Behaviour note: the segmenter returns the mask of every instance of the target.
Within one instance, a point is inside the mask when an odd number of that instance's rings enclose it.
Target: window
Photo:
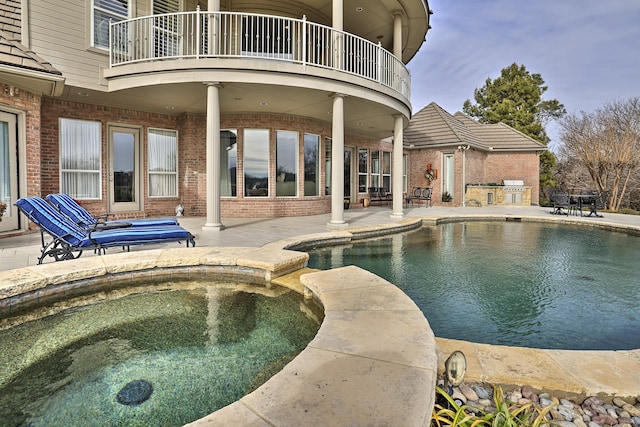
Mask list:
[[[153,0],[153,15],[165,15],[154,18],[154,33],[153,35],[154,57],[166,57],[175,56],[180,54],[180,35],[182,31],[181,26],[183,17],[177,14],[180,10],[179,0]]]
[[[171,130],[149,129],[148,134],[148,162],[149,184],[149,197],[177,197],[178,193],[177,146],[177,131]]]
[[[93,47],[109,49],[109,27],[110,21],[117,22],[128,19],[129,15],[129,0],[93,0],[93,36],[92,34]]]
[[[298,156],[298,133],[290,131],[276,131],[276,196],[297,196]]]
[[[220,156],[220,171],[221,177],[220,182],[221,196],[233,197],[237,197],[237,186],[236,182],[237,172],[237,130],[221,130],[220,135],[220,147],[221,151]]]
[[[60,119],[60,191],[78,199],[101,199],[101,122],[66,119]]]
[[[391,152],[383,152],[382,175],[382,185],[387,191],[391,191]]]
[[[304,136],[304,196],[319,196],[319,175],[320,177],[319,165],[320,135],[306,134]]]
[[[403,193],[407,194],[408,190],[408,155],[404,154],[403,155]]]
[[[362,149],[362,148],[358,150],[358,193],[367,193],[368,171],[368,149]]]
[[[325,195],[331,195],[331,188],[332,182],[331,178],[332,172],[332,142],[330,138],[325,138]]]
[[[372,150],[371,153],[371,187],[380,187],[380,151],[376,151]]]
[[[244,176],[245,196],[251,197],[268,195],[269,179],[269,130],[245,129],[243,141],[243,162]]]

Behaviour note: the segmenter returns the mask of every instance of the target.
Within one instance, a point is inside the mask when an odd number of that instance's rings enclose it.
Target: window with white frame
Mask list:
[[[76,199],[101,199],[101,122],[61,118],[59,123],[60,155],[60,191],[67,194]]]
[[[290,131],[276,131],[276,196],[297,196],[298,168],[298,133]]]
[[[368,149],[364,148],[360,148],[358,151],[358,193],[367,193],[368,171]]]
[[[312,134],[304,134],[304,196],[319,196],[320,184],[320,136]]]
[[[177,166],[178,162],[177,144],[178,134],[176,130],[152,129],[148,129],[148,154],[149,197],[177,197],[178,193],[178,170]]]
[[[403,155],[403,193],[407,194],[408,190],[408,155],[404,154]]]
[[[383,157],[382,158],[383,162],[382,163],[382,185],[387,191],[391,191],[391,152],[382,152]]]
[[[269,167],[270,151],[269,130],[263,129],[245,129],[243,135],[243,165],[245,192],[245,197],[253,197],[268,196],[269,182]]]
[[[237,185],[236,181],[237,177],[237,149],[238,133],[236,129],[232,129],[228,130],[220,130],[220,194],[224,197],[237,197]]]
[[[376,150],[372,150],[371,153],[371,187],[380,187],[380,151]]]
[[[107,49],[109,48],[109,26],[110,22],[118,22],[128,19],[129,15],[130,0],[92,0],[93,5],[92,10],[92,27],[93,31],[92,38],[92,46]]]

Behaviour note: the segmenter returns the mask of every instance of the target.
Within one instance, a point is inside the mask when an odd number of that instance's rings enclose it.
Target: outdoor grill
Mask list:
[[[508,204],[522,204],[522,196],[525,191],[525,188],[523,180],[503,180],[503,189],[505,196],[505,202]]]
[[[503,188],[505,192],[521,192],[525,191],[525,188],[523,180],[503,180]]]

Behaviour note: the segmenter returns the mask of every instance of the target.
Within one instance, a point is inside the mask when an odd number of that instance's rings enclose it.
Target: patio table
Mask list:
[[[597,212],[597,200],[600,195],[594,194],[572,194],[570,197],[577,199],[578,203],[578,207],[580,211],[580,215],[589,217],[593,216],[602,218],[603,216]],[[589,215],[584,215],[582,208],[587,206],[589,209]]]

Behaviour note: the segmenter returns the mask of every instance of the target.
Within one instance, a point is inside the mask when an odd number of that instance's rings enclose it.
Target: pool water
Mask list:
[[[426,226],[416,231],[340,246],[311,250],[309,267],[327,269],[353,264],[375,273],[398,286],[413,299],[426,316],[436,336],[490,344],[552,349],[611,350],[640,348],[640,310],[636,307],[640,297],[640,239],[636,236],[591,227],[529,222],[468,222]]]
[[[316,334],[320,321],[318,317],[302,310],[302,297],[295,292],[276,287],[270,290],[264,288],[226,284],[191,284],[185,289],[177,283],[175,289],[129,295],[63,311],[52,316],[14,326],[0,332],[0,418],[2,426],[116,426],[178,426],[200,418],[239,399],[266,381],[301,351]],[[126,384],[135,380],[145,380],[151,383],[153,391],[149,399],[138,405],[126,406],[115,401],[118,393]]]

